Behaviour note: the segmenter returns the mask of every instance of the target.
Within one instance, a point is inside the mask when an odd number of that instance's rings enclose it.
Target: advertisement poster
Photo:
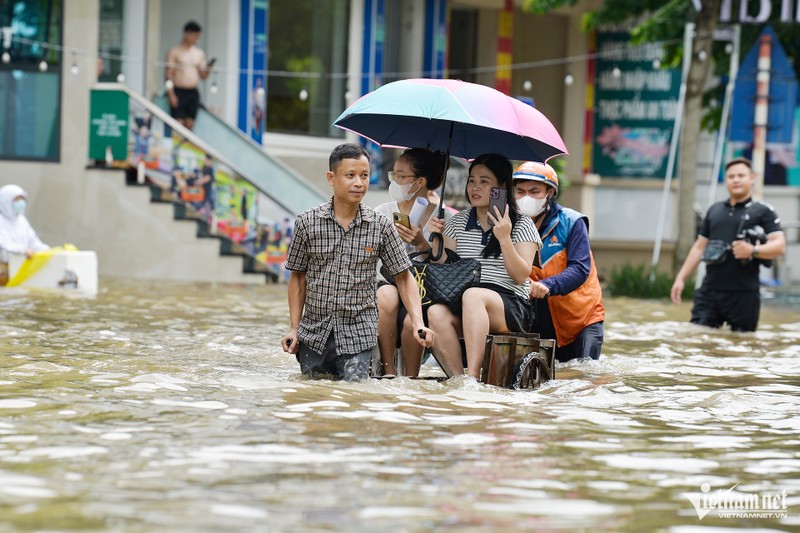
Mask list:
[[[241,244],[255,233],[257,208],[256,202],[257,191],[254,185],[236,175],[225,165],[220,163],[189,142],[174,136],[173,165],[171,188],[181,200],[187,203],[212,225],[212,232],[227,237],[237,244]]]
[[[282,269],[288,255],[288,249],[294,225],[294,217],[263,194],[260,194],[258,200],[259,213],[257,230],[255,240],[253,244],[253,252],[256,259],[264,264],[275,265]]]
[[[656,68],[662,56],[662,47],[656,43],[633,47],[629,43],[629,34],[624,32],[597,32],[596,88],[595,95],[592,171],[605,177],[646,178],[665,178],[668,157],[680,86],[680,70]]]
[[[164,135],[165,124],[145,110],[139,108],[131,111],[128,144],[128,163],[142,171],[147,182],[162,189],[162,200],[181,202],[194,211],[193,217],[207,222],[211,233],[227,237],[259,262],[270,267],[281,279],[285,278],[284,268],[295,219],[289,212],[227,166],[177,134]]]
[[[238,176],[227,166],[218,162],[210,155],[175,133],[168,137],[160,134],[164,129],[164,124],[146,112],[134,113],[131,119],[129,162],[135,167],[143,167],[148,180],[172,194],[175,199],[183,202],[199,214],[201,219],[209,223],[214,233],[226,236],[236,243],[242,243],[250,237],[252,241],[256,233],[257,199],[258,195],[255,186]]]

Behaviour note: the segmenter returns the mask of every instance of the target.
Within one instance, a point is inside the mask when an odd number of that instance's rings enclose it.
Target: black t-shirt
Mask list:
[[[730,245],[743,230],[760,226],[767,235],[782,230],[779,217],[769,204],[755,201],[751,198],[731,206],[729,199],[712,205],[703,221],[699,234],[710,240],[720,240]],[[736,259],[730,250],[724,262],[717,265],[707,265],[706,275],[702,285],[710,289],[736,291],[759,290],[759,262],[753,260],[745,262]]]

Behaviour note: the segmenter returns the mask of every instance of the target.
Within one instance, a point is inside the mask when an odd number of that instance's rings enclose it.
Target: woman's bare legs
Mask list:
[[[449,376],[464,374],[460,341],[461,327],[461,319],[453,314],[447,306],[442,304],[436,304],[431,306],[428,312],[429,326],[436,334],[434,349],[434,354],[440,365],[444,366],[445,373]]]
[[[506,324],[503,301],[498,293],[490,289],[475,287],[466,290],[462,297],[462,304],[463,308],[462,315],[464,338],[466,349],[468,373],[479,380],[485,351],[486,336],[490,333],[507,333],[508,329]]]
[[[396,374],[395,361],[395,357],[397,337],[397,319],[400,302],[399,295],[396,287],[392,285],[383,285],[377,291],[377,299],[379,316],[378,323],[378,343],[381,359],[381,375]]]

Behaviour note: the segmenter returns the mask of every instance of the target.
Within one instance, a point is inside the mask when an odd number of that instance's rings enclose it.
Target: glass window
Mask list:
[[[100,10],[98,40],[99,47],[98,76],[98,81],[105,82],[114,82],[122,71],[122,62],[120,58],[123,54],[123,24],[124,0],[100,0]]]
[[[4,56],[0,64],[0,159],[59,160],[60,94],[62,0],[0,0],[0,27],[11,28],[11,43],[1,42]]]
[[[271,0],[269,4],[268,62],[267,66],[270,73],[267,84],[267,130],[273,132],[294,133],[311,135],[343,137],[344,131],[330,126],[344,108],[348,49],[349,13],[349,0],[312,0],[301,2],[294,0]],[[275,71],[286,74],[275,75]]]

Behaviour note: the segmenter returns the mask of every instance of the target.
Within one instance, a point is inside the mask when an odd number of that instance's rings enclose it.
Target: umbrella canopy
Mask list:
[[[545,161],[554,156],[568,153],[564,143],[554,126],[543,114],[531,106],[487,86],[449,79],[408,79],[389,83],[365,95],[348,107],[334,122],[335,126],[355,133],[385,147],[425,147],[467,159],[472,159],[484,153],[499,153],[512,160],[524,160]]]

